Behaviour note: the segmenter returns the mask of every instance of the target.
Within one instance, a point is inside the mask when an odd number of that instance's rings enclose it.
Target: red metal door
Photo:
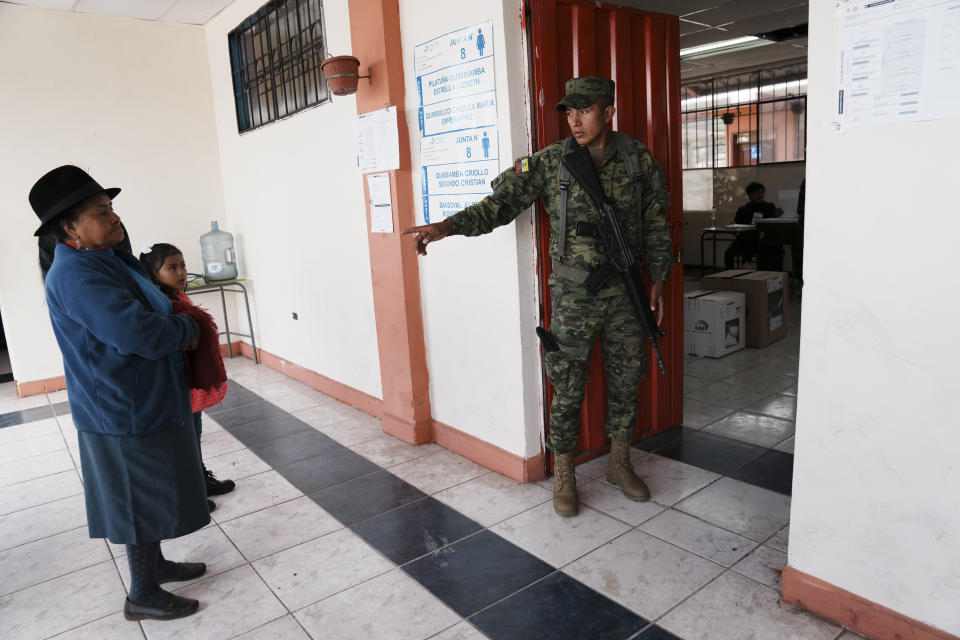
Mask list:
[[[679,257],[682,239],[682,204],[680,139],[680,106],[678,17],[579,0],[531,0],[527,22],[532,27],[533,87],[536,140],[538,149],[571,134],[554,105],[562,98],[565,81],[572,77],[592,75],[611,77],[617,82],[615,129],[632,135],[646,143],[666,172],[671,202],[669,213],[673,252]],[[683,326],[682,321],[682,267],[678,262],[671,272],[666,292],[665,338],[659,342],[668,372],[660,375],[648,347],[648,374],[638,390],[640,411],[636,434],[647,436],[679,424],[682,419]],[[581,420],[578,461],[592,457],[609,446],[603,433],[605,414],[605,383],[599,349],[595,349]],[[539,270],[544,322],[549,323],[551,303],[547,281],[550,271],[547,216],[540,206]],[[548,382],[547,399],[553,396]]]

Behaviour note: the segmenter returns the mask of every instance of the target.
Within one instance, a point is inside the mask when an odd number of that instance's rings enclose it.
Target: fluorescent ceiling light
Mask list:
[[[699,58],[766,45],[773,42],[756,36],[743,36],[741,37],[706,44],[687,48],[680,51],[680,57],[683,59],[690,59]]]

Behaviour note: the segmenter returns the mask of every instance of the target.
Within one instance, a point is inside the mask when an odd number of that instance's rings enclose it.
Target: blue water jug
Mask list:
[[[211,231],[202,235],[200,239],[204,274],[204,279],[209,282],[228,280],[237,278],[238,274],[233,237],[231,233],[219,229],[217,221],[211,221]]]

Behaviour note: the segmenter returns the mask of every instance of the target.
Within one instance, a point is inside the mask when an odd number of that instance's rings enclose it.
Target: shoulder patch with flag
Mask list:
[[[518,176],[522,174],[530,171],[530,157],[525,157],[518,159],[515,163],[515,171]]]

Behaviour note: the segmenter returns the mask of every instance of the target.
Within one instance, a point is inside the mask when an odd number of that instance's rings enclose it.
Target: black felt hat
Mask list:
[[[30,190],[29,201],[41,223],[34,235],[38,236],[50,230],[51,224],[68,212],[70,208],[91,196],[100,193],[106,193],[112,200],[121,190],[117,188],[104,188],[82,169],[72,165],[65,165],[52,170],[39,179]]]

